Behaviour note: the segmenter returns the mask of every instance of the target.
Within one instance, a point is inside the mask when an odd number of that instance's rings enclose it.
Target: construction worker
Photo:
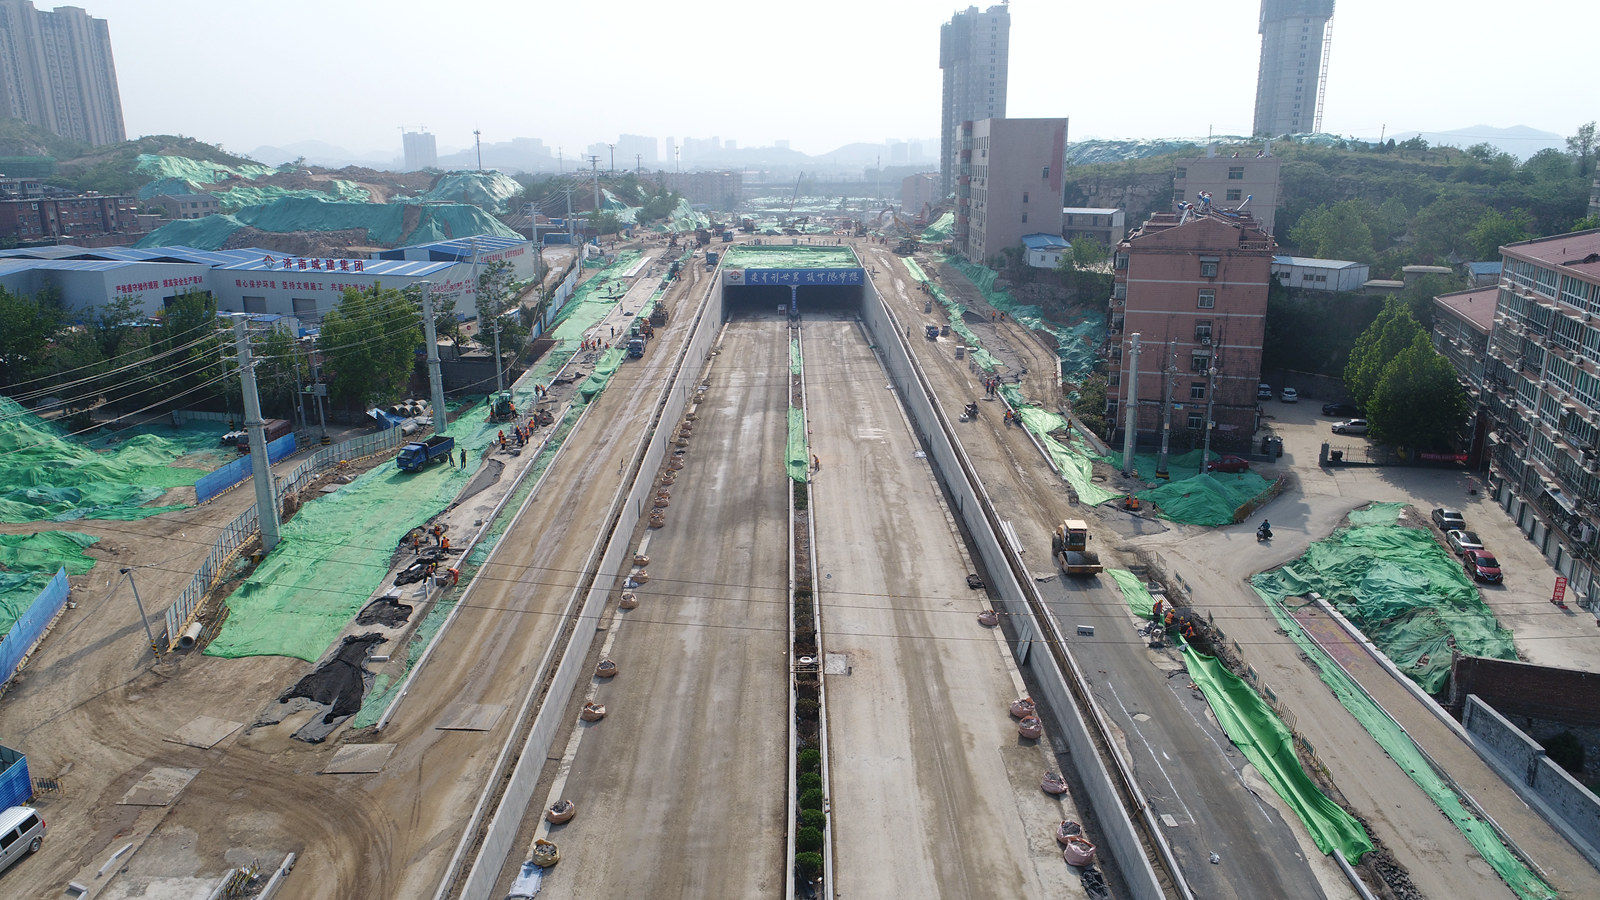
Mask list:
[[[458,568],[454,567],[449,567],[447,571],[449,579],[449,586],[453,587],[458,583],[460,575]]]
[[[441,549],[448,551],[450,548],[450,540],[447,533],[442,533],[440,536]]]

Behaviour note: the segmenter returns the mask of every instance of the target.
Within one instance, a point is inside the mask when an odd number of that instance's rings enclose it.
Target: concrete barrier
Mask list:
[[[1119,869],[1132,897],[1153,899],[1167,896],[1089,728],[1097,709],[1082,710],[1073,697],[1064,672],[1052,652],[1030,652],[1037,640],[1053,634],[1049,625],[1038,620],[1029,601],[1032,582],[1017,576],[1022,569],[1018,547],[1003,547],[993,506],[981,484],[967,475],[971,467],[936,406],[936,400],[912,355],[905,330],[871,284],[867,285],[862,317],[894,386],[934,464],[934,468],[954,499],[956,510],[970,534],[1004,612],[1021,624],[1022,638],[1017,648],[1018,664],[1032,671],[1046,707],[1052,712],[1076,765],[1101,829],[1100,842]],[[1190,896],[1176,867],[1169,867],[1180,896]],[[1161,841],[1160,831],[1147,822],[1154,840]],[[1116,753],[1115,741],[1107,740],[1112,753]],[[1143,813],[1149,817],[1148,804],[1141,803]],[[1103,735],[1106,723],[1096,722]]]
[[[637,468],[631,473],[632,488],[611,513],[611,526],[601,534],[605,548],[598,561],[585,569],[597,573],[571,623],[570,639],[563,649],[538,712],[468,874],[459,891],[454,890],[456,865],[446,872],[435,895],[437,899],[455,895],[471,899],[490,897],[503,865],[515,848],[518,832],[556,735],[568,721],[567,699],[587,670],[586,658],[596,633],[595,626],[617,581],[631,570],[631,538],[641,518],[647,515],[655,477],[670,448],[671,432],[697,390],[697,376],[721,327],[722,297],[715,278],[708,283],[708,296],[694,322],[694,332],[681,355],[669,389],[648,429],[648,440]],[[565,629],[554,641],[563,640]]]
[[[1600,798],[1548,758],[1543,747],[1474,694],[1468,694],[1462,708],[1462,721],[1475,742],[1475,747],[1485,758],[1517,792],[1548,820],[1593,864],[1600,868]]]

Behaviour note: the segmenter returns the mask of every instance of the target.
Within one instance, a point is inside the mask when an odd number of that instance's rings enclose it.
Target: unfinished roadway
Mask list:
[[[820,462],[813,486],[823,644],[830,660],[827,692],[836,891],[843,897],[978,896],[1059,896],[1080,891],[1077,874],[1063,863],[1052,832],[1061,819],[1082,820],[1068,797],[1055,798],[1039,790],[1043,773],[1060,768],[1047,740],[1022,739],[1008,711],[1011,702],[1027,693],[1002,634],[979,625],[976,615],[991,604],[984,590],[968,587],[967,574],[978,572],[945,503],[938,482],[858,321],[809,315],[803,329],[810,446]]]
[[[779,897],[784,894],[788,741],[787,476],[785,466],[789,357],[785,320],[770,313],[728,321],[694,408],[693,433],[672,487],[665,527],[636,534],[638,551],[647,555],[649,581],[637,587],[638,607],[627,611],[610,604],[588,666],[606,656],[620,671],[611,679],[582,678],[569,704],[571,727],[557,737],[513,853],[502,872],[495,896],[502,896],[535,838],[547,837],[561,847],[562,863],[547,872],[543,889],[553,896]],[[578,807],[573,821],[552,827],[540,820],[543,809],[560,797]],[[579,722],[578,706],[588,699],[604,704],[608,714],[599,722]],[[701,374],[690,364],[684,378]]]

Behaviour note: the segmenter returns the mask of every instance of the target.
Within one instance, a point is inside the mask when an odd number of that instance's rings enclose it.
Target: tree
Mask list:
[[[597,236],[608,234],[615,234],[621,231],[622,224],[619,218],[615,213],[608,211],[603,211],[592,217],[592,225],[595,229]]]
[[[1571,232],[1590,230],[1600,228],[1600,215],[1591,214],[1575,221],[1567,230]]]
[[[1414,341],[1417,336],[1425,336],[1406,302],[1399,298],[1391,298],[1369,327],[1359,336],[1351,350],[1344,376],[1345,385],[1352,398],[1358,405],[1366,407],[1371,399],[1387,364]]]
[[[1468,232],[1467,238],[1477,258],[1485,260],[1499,258],[1499,248],[1503,245],[1529,239],[1534,236],[1531,230],[1533,218],[1526,210],[1514,209],[1507,213],[1489,208],[1478,220]]]
[[[415,367],[417,352],[423,341],[419,302],[397,290],[374,287],[366,292],[347,290],[338,307],[324,317],[319,338],[319,346],[331,375],[330,392],[336,401],[348,407],[397,400],[409,382]]]
[[[223,346],[232,338],[221,334],[216,316],[216,301],[208,291],[188,291],[179,294],[170,302],[161,317],[151,348],[151,356],[171,355],[162,357],[147,381],[147,389],[168,397],[183,393],[185,403],[223,394],[228,388],[226,383],[232,366],[225,366]],[[181,360],[181,368],[169,369]]]
[[[1411,231],[1417,250],[1430,259],[1458,260],[1469,254],[1471,249],[1468,233],[1472,227],[1482,216],[1485,207],[1477,201],[1463,198],[1439,199],[1421,209],[1412,224]]]
[[[1081,236],[1071,241],[1072,259],[1076,266],[1081,269],[1093,269],[1104,263],[1109,256],[1110,251],[1103,243],[1091,236]]]
[[[1591,173],[1595,164],[1596,132],[1596,121],[1591,121],[1579,127],[1576,133],[1566,139],[1567,150],[1578,158],[1580,175],[1587,175]]]
[[[1330,206],[1321,205],[1303,215],[1290,232],[1291,240],[1310,255],[1327,259],[1344,259],[1370,263],[1373,257],[1373,237],[1367,222],[1375,212],[1369,203],[1346,200]]]
[[[1408,346],[1385,366],[1366,407],[1373,437],[1386,444],[1420,450],[1444,449],[1453,446],[1459,436],[1469,409],[1467,397],[1449,361],[1435,351],[1427,335],[1419,331]]]
[[[50,354],[50,340],[61,324],[62,316],[59,309],[12,293],[0,286],[0,357],[0,388],[25,380],[41,367]]]

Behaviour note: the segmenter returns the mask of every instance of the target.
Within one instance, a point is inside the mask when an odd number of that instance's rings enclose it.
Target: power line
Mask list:
[[[39,376],[6,385],[5,389],[9,391],[24,385],[45,380],[111,362],[126,356],[141,352],[144,348],[139,348],[99,362],[86,364],[46,375]],[[177,340],[201,330],[215,327],[209,322],[168,338],[172,340]]]

